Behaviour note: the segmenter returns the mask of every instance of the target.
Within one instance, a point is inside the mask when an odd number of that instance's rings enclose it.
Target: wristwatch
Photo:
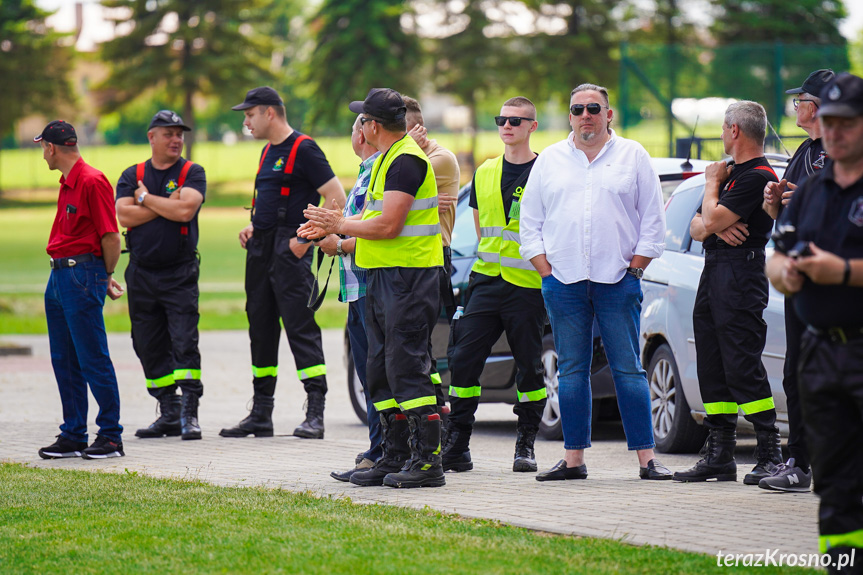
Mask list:
[[[140,204],[138,205],[142,205],[145,197],[149,194],[147,193],[149,192],[145,191],[138,196],[137,201]]]
[[[627,267],[626,272],[632,275],[639,280],[642,279],[644,273],[644,269],[643,268],[639,268]]]
[[[344,257],[348,254],[343,250],[342,245],[344,239],[338,239],[336,247],[336,251],[337,255],[341,257]]]

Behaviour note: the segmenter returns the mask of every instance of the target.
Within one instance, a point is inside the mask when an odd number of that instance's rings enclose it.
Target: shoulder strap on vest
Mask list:
[[[178,187],[182,188],[186,179],[188,173],[190,169],[194,164],[193,162],[186,160],[185,164],[182,167],[178,179]]]
[[[146,162],[142,162],[136,165],[136,181],[135,183],[137,187],[137,182],[142,181],[144,177],[145,173]]]
[[[284,172],[285,176],[290,176],[293,172],[297,153],[300,145],[303,141],[312,140],[310,136],[303,134],[296,139],[292,147],[287,161],[285,165]],[[290,186],[285,186],[281,188],[281,196],[290,196]]]

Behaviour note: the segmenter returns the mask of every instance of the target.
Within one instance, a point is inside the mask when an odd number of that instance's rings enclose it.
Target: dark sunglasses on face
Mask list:
[[[603,108],[608,108],[605,106],[603,106],[597,103],[591,103],[586,105],[582,104],[575,104],[570,107],[570,111],[572,115],[579,116],[583,113],[585,109],[592,115],[596,115],[600,113]]]
[[[523,120],[528,122],[532,122],[535,120],[532,118],[517,117],[501,116],[495,116],[495,122],[498,127],[503,127],[508,120],[512,127],[518,127]]]

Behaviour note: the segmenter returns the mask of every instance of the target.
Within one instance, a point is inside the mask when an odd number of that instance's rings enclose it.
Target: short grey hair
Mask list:
[[[587,83],[583,83],[572,90],[571,94],[571,98],[577,93],[581,92],[590,91],[594,91],[599,92],[602,96],[604,100],[607,107],[610,107],[610,103],[608,91],[606,88],[595,84]]]
[[[766,135],[767,123],[767,118],[765,110],[761,104],[752,101],[742,100],[729,105],[725,113],[725,123],[728,128],[736,124],[742,133],[747,137],[762,146]]]

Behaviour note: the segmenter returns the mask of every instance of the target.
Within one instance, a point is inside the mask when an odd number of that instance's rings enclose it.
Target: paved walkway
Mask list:
[[[741,465],[738,483],[682,484],[638,480],[636,457],[626,451],[620,423],[600,424],[594,432],[594,446],[586,453],[590,477],[584,481],[539,483],[532,474],[515,474],[510,470],[516,422],[508,405],[481,405],[471,448],[476,468],[469,473],[447,474],[446,488],[401,490],[382,487],[364,488],[334,481],[328,475],[331,470],[349,468],[356,454],[367,445],[366,431],[352,411],[347,393],[341,331],[328,329],[324,335],[331,389],[326,412],[326,438],[322,441],[297,439],[289,435],[302,418],[304,393],[292,370],[293,362],[284,339],[275,412],[276,437],[269,439],[226,439],[218,437],[218,430],[244,417],[251,392],[247,335],[243,332],[204,332],[201,339],[205,388],[200,415],[205,439],[185,442],[179,439],[141,440],[134,437],[134,430],[153,421],[155,404],[143,388],[143,374],[127,335],[111,335],[108,340],[120,382],[126,457],[106,461],[64,460],[42,461],[35,452],[57,435],[61,412],[46,336],[3,336],[2,340],[33,346],[33,357],[0,357],[0,460],[22,462],[39,467],[114,471],[133,470],[160,477],[197,479],[228,486],[264,485],[326,496],[348,497],[359,503],[382,503],[420,508],[427,506],[448,513],[496,520],[541,531],[611,538],[633,543],[666,546],[711,554],[757,552],[779,548],[780,553],[817,552],[817,498],[812,494],[779,494],[741,484],[746,465]],[[537,455],[541,468],[548,468],[562,456],[562,443],[537,440]],[[689,467],[696,457],[667,455],[660,458],[674,470]],[[748,439],[738,449],[738,462],[752,463],[754,440]],[[90,432],[94,432],[95,403],[91,402]]]

